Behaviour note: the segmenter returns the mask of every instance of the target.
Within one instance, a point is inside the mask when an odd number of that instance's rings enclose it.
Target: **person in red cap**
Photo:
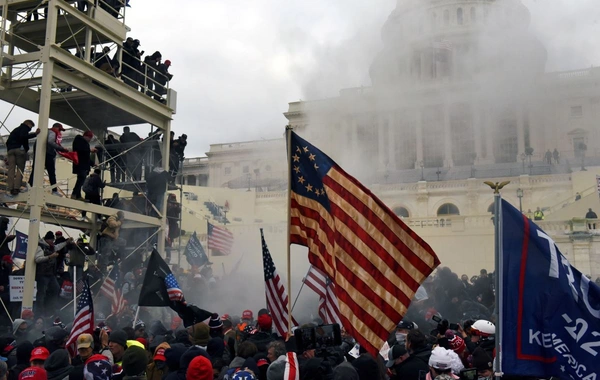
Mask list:
[[[187,369],[186,374],[186,380],[212,380],[214,375],[212,366],[211,361],[203,356],[201,355],[194,358],[190,363]]]
[[[81,193],[81,189],[85,180],[89,173],[92,166],[91,157],[91,153],[96,152],[96,149],[90,147],[90,142],[94,136],[92,132],[88,130],[82,135],[77,135],[73,141],[73,151],[77,153],[79,159],[77,164],[73,161],[72,173],[77,175],[77,179],[71,195],[71,199],[83,200]]]
[[[165,86],[167,82],[173,78],[173,75],[168,72],[169,68],[171,65],[171,61],[167,59],[164,63],[160,63],[157,68],[157,72],[155,74],[155,91],[154,98],[159,101],[163,102],[162,95],[166,94]]]
[[[42,367],[43,368],[37,367],[31,367],[27,368],[19,374],[19,380],[46,380],[48,379],[46,370]]]
[[[263,314],[258,317],[257,322],[258,332],[249,336],[248,340],[254,343],[257,347],[258,351],[262,353],[267,354],[268,345],[276,339],[272,335],[272,317],[268,314]]]
[[[45,166],[52,189],[52,194],[55,195],[60,196],[55,186],[56,182],[56,160],[57,152],[68,152],[68,150],[61,145],[62,137],[61,132],[65,130],[62,124],[58,123],[54,123],[52,127],[48,131],[48,135],[46,143]],[[28,182],[30,186],[33,186],[33,182],[34,176],[32,171]],[[33,160],[33,164],[35,167],[36,158],[34,154]],[[34,145],[33,152],[35,152],[35,147],[37,141]]]
[[[43,369],[44,368],[44,364],[48,357],[49,357],[50,353],[47,348],[43,347],[37,347],[32,350],[30,358],[30,367],[42,368]]]

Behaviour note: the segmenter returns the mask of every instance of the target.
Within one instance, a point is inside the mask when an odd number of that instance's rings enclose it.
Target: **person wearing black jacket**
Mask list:
[[[396,367],[396,376],[392,379],[413,380],[419,380],[421,376],[425,377],[429,370],[429,358],[431,354],[431,347],[428,346],[425,335],[419,329],[415,329],[408,332],[406,339],[406,347],[409,353],[409,357]]]
[[[120,138],[120,142],[123,144],[128,144],[123,147],[123,149],[128,151],[125,155],[125,161],[127,169],[127,173],[131,177],[132,181],[137,181],[141,179],[142,169],[142,156],[140,153],[141,146],[135,146],[135,144],[139,143],[143,140],[135,132],[131,132],[129,127],[127,126],[123,128],[123,133]]]
[[[128,37],[123,46],[122,62],[123,62],[121,74],[124,83],[138,90],[138,77],[141,64],[140,58],[143,53],[139,51],[140,42],[139,40]]]
[[[33,121],[29,120],[25,120],[20,126],[16,128],[10,133],[6,143],[8,167],[7,189],[13,196],[20,192],[25,165],[27,158],[27,153],[29,149],[29,139],[35,138],[40,132],[39,127],[35,132],[31,132],[31,130],[35,125]]]
[[[78,164],[73,163],[72,173],[77,175],[77,179],[71,196],[72,199],[83,200],[81,193],[81,189],[86,178],[92,166],[91,157],[91,153],[97,150],[95,148],[91,148],[89,143],[92,139],[94,135],[91,131],[87,131],[82,135],[77,135],[73,142],[73,151],[78,153]]]
[[[157,70],[155,74],[155,96],[154,94],[155,99],[160,101],[162,100],[161,95],[164,95],[166,93],[165,88],[166,83],[172,79],[173,75],[168,72],[169,67],[171,66],[171,60],[167,60],[163,63],[158,65]]]
[[[140,83],[147,88],[146,94],[151,97],[155,89],[155,85],[156,75],[158,68],[162,59],[162,55],[159,51],[155,51],[152,55],[146,56],[144,59],[144,71],[145,77],[144,82]]]
[[[51,185],[56,185],[56,160],[57,152],[66,152],[69,150],[61,146],[57,137],[63,131],[65,130],[61,123],[55,123],[48,131],[45,158],[45,168],[48,174],[48,177]],[[28,182],[30,186],[33,186],[34,175],[32,170]],[[55,195],[60,196],[56,187],[52,186],[52,194]],[[36,158],[34,154],[33,165],[35,165]],[[35,154],[35,143],[34,145],[34,152]]]
[[[6,231],[8,230],[9,219],[5,217],[0,217],[0,258],[6,255],[11,255],[12,253],[8,245],[13,240],[17,237],[14,235],[6,235]]]

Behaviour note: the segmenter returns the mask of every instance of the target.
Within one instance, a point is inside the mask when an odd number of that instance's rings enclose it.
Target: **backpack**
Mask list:
[[[82,190],[87,194],[93,192],[95,190],[91,180],[92,176],[90,174],[85,180],[82,186]]]

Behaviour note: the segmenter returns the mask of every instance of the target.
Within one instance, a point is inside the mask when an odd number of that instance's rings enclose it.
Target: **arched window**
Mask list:
[[[188,175],[187,180],[187,185],[194,186],[196,186],[197,185],[196,180],[196,176],[194,175]]]
[[[395,207],[393,210],[394,213],[399,217],[403,218],[407,218],[409,217],[409,213],[407,209],[404,207]]]
[[[471,7],[470,12],[470,20],[473,24],[477,22],[477,12],[475,7]]]
[[[449,203],[446,203],[439,207],[437,213],[438,216],[455,215],[460,215],[460,213],[458,207],[453,204]]]
[[[463,25],[463,10],[462,8],[458,8],[457,11],[457,21],[458,25]]]
[[[450,20],[450,14],[449,10],[445,10],[444,13],[444,26],[449,26]]]

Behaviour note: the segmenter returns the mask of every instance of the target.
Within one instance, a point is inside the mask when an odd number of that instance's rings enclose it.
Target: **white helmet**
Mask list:
[[[495,326],[492,322],[485,320],[478,320],[471,325],[471,330],[474,336],[475,335],[485,337],[493,336],[495,333]]]

